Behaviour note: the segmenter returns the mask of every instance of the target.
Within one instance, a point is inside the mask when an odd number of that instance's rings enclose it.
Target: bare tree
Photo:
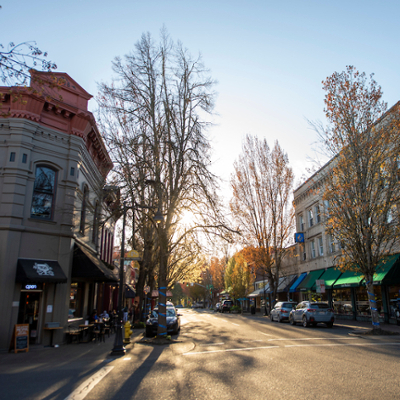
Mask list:
[[[217,193],[218,185],[216,177],[210,171],[210,143],[205,131],[210,124],[207,119],[212,113],[214,102],[213,81],[199,58],[194,59],[180,43],[174,44],[164,32],[160,44],[155,44],[149,34],[142,36],[134,51],[123,59],[117,58],[112,65],[118,78],[112,85],[102,84],[100,88],[100,120],[111,152],[120,163],[115,176],[124,187],[124,192],[131,204],[143,204],[152,216],[156,210],[162,213],[164,220],[162,228],[148,230],[154,244],[159,250],[147,249],[159,257],[158,282],[160,294],[177,279],[197,264],[200,243],[196,238],[196,232],[200,230],[207,235],[214,234],[224,236],[226,231],[221,212],[222,208]],[[180,224],[182,216],[189,211],[193,216],[193,223],[183,228]],[[162,315],[165,296],[158,299]],[[160,327],[159,334],[165,334],[165,329]],[[139,226],[151,226],[142,221]],[[141,238],[146,244],[146,236]],[[150,186],[144,186],[150,180]]]
[[[369,80],[364,73],[360,73],[352,66],[348,66],[346,70],[340,73],[336,72],[322,83],[325,91],[325,113],[330,125],[324,127],[320,124],[313,124],[325,149],[333,158],[324,171],[324,189],[323,198],[329,205],[326,210],[325,221],[327,232],[333,236],[338,243],[342,244],[341,253],[334,261],[343,270],[354,270],[365,276],[373,327],[379,330],[379,317],[374,293],[373,276],[379,265],[383,266],[386,260],[384,256],[389,255],[398,241],[399,229],[397,205],[400,199],[399,170],[398,160],[400,147],[399,124],[399,102],[386,113],[386,103],[381,100],[383,92],[371,75]]]
[[[294,176],[287,157],[277,141],[271,151],[266,140],[260,140],[249,135],[245,139],[239,160],[234,164],[235,172],[230,180],[233,190],[233,197],[231,201],[231,211],[242,232],[246,248],[242,251],[247,262],[252,263],[258,272],[263,271],[267,277],[275,300],[279,280],[281,263],[286,251],[289,239],[293,230],[293,221],[294,215],[291,203],[291,196]]]

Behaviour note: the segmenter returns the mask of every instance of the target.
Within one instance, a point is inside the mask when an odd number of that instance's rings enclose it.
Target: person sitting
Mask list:
[[[105,309],[104,311],[101,315],[102,318],[105,319],[109,319],[109,315],[107,311]]]
[[[90,317],[89,318],[89,322],[92,324],[98,320],[99,318],[97,314],[97,310],[96,309],[94,310],[93,311]]]

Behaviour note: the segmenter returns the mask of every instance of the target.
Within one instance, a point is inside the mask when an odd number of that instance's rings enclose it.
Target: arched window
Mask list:
[[[49,220],[53,219],[54,207],[55,203],[56,183],[57,171],[47,166],[37,165],[35,173],[35,178],[32,202],[31,211],[31,217]]]
[[[85,233],[86,213],[88,200],[89,190],[87,186],[85,184],[83,192],[83,196],[81,210],[80,228],[80,232],[83,236]]]

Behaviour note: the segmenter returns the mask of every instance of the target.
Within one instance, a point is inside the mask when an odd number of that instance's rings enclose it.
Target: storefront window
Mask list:
[[[68,319],[78,318],[82,317],[82,306],[83,283],[71,283],[70,297],[69,310]]]
[[[358,316],[370,316],[370,310],[367,291],[366,287],[357,287],[356,290],[356,311]],[[382,304],[381,286],[374,286],[374,291],[376,298],[378,312],[383,319],[384,316],[384,312]]]
[[[400,286],[391,286],[388,288],[389,300],[389,312],[390,318],[396,318],[396,314],[395,313],[397,306],[398,303],[400,303],[399,298],[400,300]]]
[[[337,289],[332,291],[333,305],[334,309],[334,313],[340,315],[353,315],[353,309],[351,299],[351,289],[349,288],[346,288],[342,289]]]

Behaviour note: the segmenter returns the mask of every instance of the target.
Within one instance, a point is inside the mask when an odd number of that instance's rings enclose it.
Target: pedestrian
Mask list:
[[[123,322],[127,322],[128,318],[128,309],[126,306],[123,310]]]

